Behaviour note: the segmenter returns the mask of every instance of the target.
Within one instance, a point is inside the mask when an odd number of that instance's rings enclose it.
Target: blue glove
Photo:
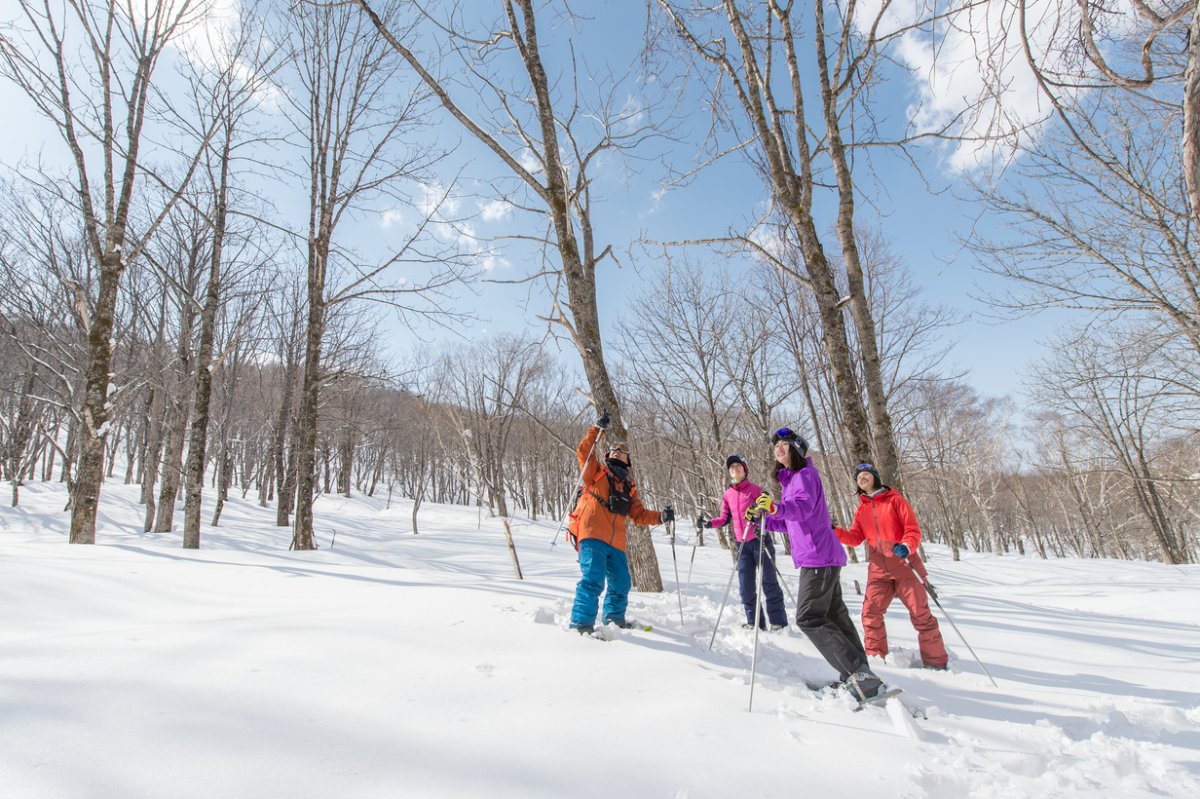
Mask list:
[[[892,550],[895,555],[905,560],[910,554],[910,550],[904,543],[898,543],[893,546]]]

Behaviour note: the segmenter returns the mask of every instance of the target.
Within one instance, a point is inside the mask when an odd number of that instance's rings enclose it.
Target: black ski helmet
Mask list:
[[[776,444],[782,440],[788,442],[791,447],[797,451],[801,459],[807,457],[808,445],[804,438],[789,428],[785,427],[775,431],[772,437],[772,445]]]
[[[739,464],[748,472],[748,465],[744,457],[739,454],[731,454],[726,458],[725,465],[726,471],[735,463]]]
[[[874,480],[873,490],[877,490],[883,486],[881,477],[876,467],[869,463],[861,463],[855,468],[854,476],[856,483],[858,475],[865,472],[871,474]]]

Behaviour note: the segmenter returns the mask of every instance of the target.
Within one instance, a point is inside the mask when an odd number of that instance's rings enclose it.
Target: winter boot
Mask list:
[[[594,625],[581,623],[571,622],[568,629],[575,631],[582,635],[589,635],[594,633],[595,631]]]
[[[864,671],[853,674],[842,684],[858,702],[864,702],[877,696],[883,688],[884,682],[871,672]]]
[[[627,621],[623,618],[607,617],[604,622],[606,624],[610,624],[622,629],[631,629],[635,627],[635,623]]]
[[[785,624],[772,624],[768,627],[770,631],[775,632],[787,629],[788,624],[784,623]]]

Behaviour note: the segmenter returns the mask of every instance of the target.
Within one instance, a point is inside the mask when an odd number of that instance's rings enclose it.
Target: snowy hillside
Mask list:
[[[225,508],[221,529],[204,529],[201,551],[183,551],[178,535],[142,535],[135,487],[106,486],[95,546],[68,546],[60,485],[26,486],[20,507],[0,510],[0,798],[29,799],[172,797],[885,797],[1200,796],[1200,568],[1141,563],[974,556],[955,564],[939,547],[929,547],[931,577],[944,603],[1000,685],[994,689],[948,623],[942,627],[952,658],[949,674],[909,668],[916,638],[899,603],[888,616],[894,655],[876,669],[929,717],[915,722],[897,705],[852,713],[847,697],[810,694],[802,684],[835,677],[797,629],[761,637],[753,712],[748,712],[752,635],[742,629],[735,595],[710,652],[707,646],[731,566],[729,554],[714,547],[697,551],[681,624],[670,546],[656,533],[668,594],[631,596],[630,616],[653,626],[652,632],[615,632],[610,643],[568,633],[565,618],[578,572],[572,551],[548,546],[554,523],[521,524],[515,533],[526,580],[515,581],[498,522],[465,508],[424,506],[419,537],[409,534],[408,504],[322,497],[317,504],[318,552],[288,553],[289,530],[273,527],[273,510],[235,499]],[[846,598],[857,620],[864,566],[844,571]],[[680,528],[679,578],[686,581],[692,531]]]

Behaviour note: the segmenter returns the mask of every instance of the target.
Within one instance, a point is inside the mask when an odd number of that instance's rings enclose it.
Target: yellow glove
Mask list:
[[[746,511],[745,518],[749,521],[754,521],[764,514],[775,514],[776,506],[769,494],[764,493],[759,496],[754,504]]]

